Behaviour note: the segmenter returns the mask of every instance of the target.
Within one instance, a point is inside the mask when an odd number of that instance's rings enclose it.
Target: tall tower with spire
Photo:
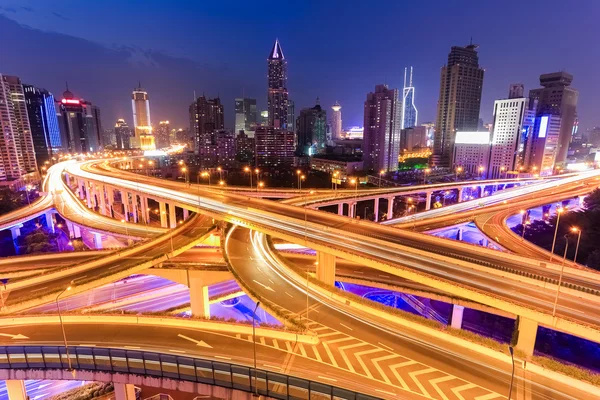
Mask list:
[[[418,111],[414,103],[415,89],[412,82],[413,69],[414,68],[410,67],[410,73],[408,82],[407,86],[407,68],[405,68],[404,75],[404,86],[403,90],[402,111],[402,116],[401,129],[410,128],[416,126],[417,124]]]
[[[288,101],[287,78],[287,64],[279,41],[277,38],[268,58],[268,111],[269,125],[277,129],[286,129],[288,121]]]
[[[137,88],[134,89],[132,95],[132,105],[135,134],[131,144],[133,148],[139,148],[143,150],[154,150],[155,146],[150,115],[150,109],[148,93],[141,87],[141,83],[139,83]]]
[[[337,101],[332,107],[333,113],[332,111],[331,123],[332,137],[336,140],[340,139],[342,128],[341,107]]]

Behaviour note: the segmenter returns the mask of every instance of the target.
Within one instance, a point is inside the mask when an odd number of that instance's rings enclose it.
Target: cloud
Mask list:
[[[20,9],[21,9],[28,12],[34,12],[34,9],[30,7],[26,6],[21,6]]]
[[[3,11],[12,13],[16,13],[18,11],[14,8],[10,7],[6,7],[0,6],[0,11]]]
[[[70,21],[70,18],[67,17],[63,15],[56,12],[52,12],[52,14],[58,18],[59,18],[66,21]]]

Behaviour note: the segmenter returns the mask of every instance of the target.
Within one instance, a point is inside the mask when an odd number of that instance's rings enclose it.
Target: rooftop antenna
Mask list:
[[[69,91],[68,82],[69,81],[65,81],[66,89],[66,91]]]
[[[473,45],[472,36],[470,38],[470,45],[472,46]]]
[[[194,89],[193,94],[193,100],[196,101],[197,99],[196,95],[196,91]]]
[[[403,87],[406,88],[406,81],[407,69],[405,66],[404,75],[404,83]]]
[[[413,86],[412,81],[413,72],[413,68],[411,65],[410,69],[410,73],[409,86],[411,87]]]

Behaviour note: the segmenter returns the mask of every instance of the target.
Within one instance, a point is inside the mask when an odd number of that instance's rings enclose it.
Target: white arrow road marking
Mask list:
[[[440,383],[451,380],[457,378],[451,375],[447,375],[442,377],[433,379],[428,382],[434,387],[434,388],[441,397],[444,400],[449,400],[448,398],[443,392],[437,385]]]
[[[404,380],[400,375],[396,369],[402,367],[417,364],[417,362],[413,360],[410,360],[405,362],[397,364],[391,365],[390,368],[395,376],[396,378],[404,389],[408,391],[412,391],[408,386]]]
[[[0,333],[0,336],[10,337],[12,339],[28,339],[30,338],[26,336],[21,334],[15,334],[17,335],[12,334]]]
[[[33,390],[39,390],[45,387],[52,385],[52,383],[44,383],[46,384],[42,384],[38,385],[36,389]]]
[[[367,375],[370,379],[373,379],[373,376],[362,359],[361,356],[369,354],[378,353],[376,352],[386,351],[386,350],[379,348],[373,348],[375,349],[367,350],[355,353],[355,356],[358,361]]]
[[[270,286],[264,285],[263,283],[256,281],[258,280],[254,280],[252,281],[258,284],[264,288],[264,289],[274,292],[274,288],[273,290]]]
[[[35,400],[39,399],[48,395],[50,393],[45,393],[38,395],[33,398],[33,400]]]
[[[468,390],[476,387],[478,386],[472,383],[470,383],[454,388],[451,389],[451,390],[456,396],[458,398],[461,400],[465,400],[465,399],[459,392],[464,390]]]
[[[177,334],[179,335],[177,336],[187,340],[195,343],[199,346],[208,348],[212,348],[213,347],[209,345],[205,342],[201,340],[192,339],[192,338],[185,336],[181,334]]]
[[[476,400],[488,400],[500,397],[503,397],[499,394],[493,392],[486,395],[479,396],[474,399]]]
[[[400,357],[399,355],[395,354],[391,354],[389,355],[388,355],[372,359],[372,361],[378,371],[383,378],[386,383],[391,384],[393,384],[392,383],[384,372],[380,365],[379,366],[379,361],[382,361],[395,358]]]
[[[433,372],[437,372],[439,371],[433,368],[428,368],[422,370],[410,372],[409,375],[422,392],[424,394],[428,397],[432,397],[430,395],[421,383],[416,377],[418,375],[425,374]]]

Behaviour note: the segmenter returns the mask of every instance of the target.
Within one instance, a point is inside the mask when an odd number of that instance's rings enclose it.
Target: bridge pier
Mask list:
[[[102,235],[99,233],[95,232],[91,232],[91,233],[93,237],[93,241],[95,249],[99,250],[103,248],[102,241]]]
[[[186,220],[189,218],[189,210],[185,208],[181,209],[183,210],[183,219]]]
[[[393,218],[393,211],[394,197],[389,197],[386,199],[388,199],[387,218],[388,220]]]
[[[55,228],[53,216],[54,213],[51,211],[47,211],[44,215],[45,217],[46,225],[50,232],[55,233]]]
[[[378,222],[379,206],[379,204],[380,198],[375,198],[374,201],[374,222]]]
[[[149,213],[148,202],[148,198],[145,196],[141,195],[140,198],[142,219],[144,223],[149,224],[150,222]]]
[[[168,227],[167,220],[166,207],[166,203],[162,202],[159,202],[160,224],[161,223],[161,228],[166,228]]]
[[[463,239],[463,230],[462,228],[458,228],[457,235],[457,239],[458,241],[462,241]]]
[[[89,182],[85,182],[85,194],[87,207],[91,209],[93,207],[92,203],[93,193],[90,186],[92,184]]]
[[[344,203],[339,203],[338,206],[338,215],[339,215],[343,216],[344,214]]]
[[[17,239],[17,238],[21,236],[20,228],[24,226],[21,224],[20,224],[10,228],[11,234],[13,241]]]
[[[28,399],[24,382],[23,380],[5,380],[9,400],[24,400]]]
[[[462,325],[464,309],[464,306],[462,306],[454,304],[453,306],[451,320],[451,327],[457,329],[461,329]]]
[[[519,317],[518,332],[519,330],[518,340],[516,345],[516,349],[524,352],[528,356],[533,355],[537,333],[538,327],[538,323],[523,317]]]
[[[426,192],[426,205],[425,209],[426,211],[431,209],[432,192]]]
[[[106,203],[105,190],[104,185],[100,184],[101,185],[97,185],[99,201],[99,205],[100,213],[103,215],[107,215],[106,208]]]
[[[116,400],[136,400],[135,387],[133,384],[120,383],[118,382],[113,382],[114,386]]]
[[[318,250],[317,255],[316,275],[317,279],[321,281],[330,285],[335,285],[336,263],[336,259],[335,255],[328,254]]]
[[[177,224],[176,215],[176,207],[174,203],[169,203],[168,207],[169,209],[169,222],[170,228],[176,228]]]
[[[129,220],[129,203],[128,194],[125,190],[120,192],[121,201],[123,205],[123,210],[124,220],[128,222]]]
[[[78,192],[80,200],[83,200],[84,198],[85,193],[84,191],[85,183],[83,180],[79,179],[77,179],[77,183],[79,194]]]
[[[133,220],[134,223],[138,223],[139,220],[138,215],[137,196],[135,193],[131,192],[132,206],[132,210]]]
[[[348,216],[351,218],[355,218],[357,203],[355,202],[351,202],[353,203],[348,203]]]
[[[459,203],[463,202],[463,191],[464,189],[462,188],[457,189],[458,192],[457,201]]]

